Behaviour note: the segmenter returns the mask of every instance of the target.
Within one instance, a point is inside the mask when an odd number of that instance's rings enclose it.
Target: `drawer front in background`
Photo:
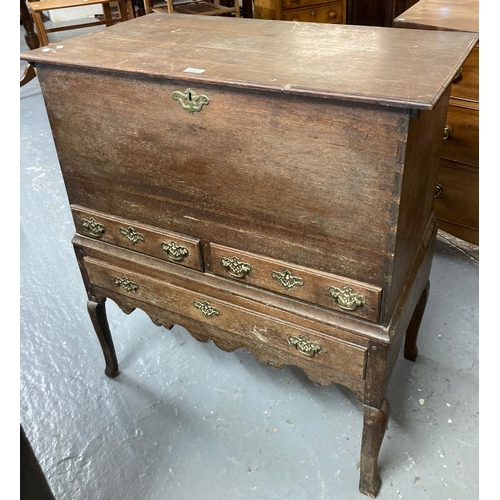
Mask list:
[[[451,91],[451,97],[455,98],[475,101],[479,101],[479,45],[472,50],[461,69],[460,75],[454,83],[453,83]]]
[[[441,153],[441,157],[475,165],[479,165],[479,110],[455,105],[450,102],[446,122],[446,126],[450,127],[451,131],[449,137],[443,141]]]
[[[378,321],[381,293],[380,288],[363,283],[309,269],[304,267],[219,245],[210,242],[210,264],[207,263],[207,269],[218,275],[230,278],[306,301],[373,321]]]
[[[320,333],[278,320],[262,314],[170,284],[164,281],[118,267],[87,257],[85,261],[90,280],[93,285],[166,309],[190,318],[204,322],[236,335],[243,336],[297,356],[310,358],[312,362],[327,366],[352,376],[364,378],[366,348],[327,337]]]
[[[439,166],[435,204],[436,217],[450,222],[477,229],[479,226],[479,172],[476,170],[463,168],[458,164],[442,161]]]
[[[109,243],[198,270],[203,271],[203,265],[200,250],[200,241],[196,238],[179,234],[120,218],[84,209],[73,205],[71,208],[77,232],[82,235],[91,237]]]
[[[327,23],[344,23],[343,8],[342,4],[335,3],[337,4],[321,5],[313,5],[306,9],[302,9],[282,11],[281,18],[282,20],[291,21],[310,22]]]

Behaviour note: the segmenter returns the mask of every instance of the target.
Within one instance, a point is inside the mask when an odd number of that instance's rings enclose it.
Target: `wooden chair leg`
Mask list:
[[[364,405],[364,422],[362,438],[360,468],[360,476],[359,491],[364,494],[372,498],[376,497],[381,485],[381,480],[378,471],[378,459],[380,450],[385,433],[389,416],[390,408],[387,399],[384,399],[380,409],[375,408]]]
[[[430,284],[428,281],[416,307],[407,329],[404,348],[404,357],[409,360],[416,361],[418,355],[417,338],[421,322],[425,309],[428,297]]]
[[[26,0],[20,0],[20,11],[21,19],[23,26],[25,30],[25,40],[31,51],[41,46],[37,35],[34,30],[33,21],[28,8],[26,4]]]
[[[107,21],[109,20],[111,22],[106,22],[106,26],[108,27],[113,25],[111,7],[109,3],[103,3],[102,6],[104,20]]]
[[[118,364],[106,314],[105,305],[105,298],[102,301],[98,303],[89,300],[87,304],[89,314],[102,349],[106,364],[105,373],[110,378],[116,377],[119,373]]]
[[[20,80],[20,87],[24,86],[25,85],[35,78],[36,78],[37,74],[36,73],[36,69],[30,64],[28,64],[25,69],[23,75]]]
[[[32,12],[32,15],[35,26],[40,43],[40,46],[45,46],[49,44],[48,36],[47,36],[42,18],[40,12]]]
[[[119,0],[118,4],[118,8],[120,13],[120,17],[122,21],[126,21],[134,18],[133,7],[131,0]]]

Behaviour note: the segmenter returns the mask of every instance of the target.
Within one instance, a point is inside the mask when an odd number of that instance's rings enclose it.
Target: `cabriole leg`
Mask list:
[[[384,399],[380,409],[364,405],[364,421],[361,450],[359,491],[364,494],[372,498],[376,497],[381,485],[381,480],[378,471],[378,458],[381,446],[388,422],[390,408],[387,399]]]
[[[118,376],[118,364],[106,314],[105,303],[106,298],[99,302],[94,302],[89,300],[87,303],[88,311],[103,352],[106,364],[105,373],[108,377],[112,378]]]
[[[430,285],[428,281],[426,286],[422,293],[422,294],[411,319],[406,333],[404,349],[404,358],[415,362],[418,355],[417,338],[421,322],[425,309],[428,297]]]

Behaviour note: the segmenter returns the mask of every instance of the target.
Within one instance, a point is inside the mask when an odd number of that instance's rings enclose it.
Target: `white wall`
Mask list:
[[[94,16],[96,14],[102,14],[102,4],[96,4],[94,5],[85,6],[79,7],[74,7],[62,9],[52,10],[48,11],[49,17],[51,21],[56,22],[66,21],[89,18]]]

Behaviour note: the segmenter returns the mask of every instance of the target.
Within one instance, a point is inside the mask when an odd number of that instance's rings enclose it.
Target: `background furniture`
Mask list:
[[[32,51],[21,56],[36,64],[77,232],[72,240],[88,296],[87,307],[101,345],[109,378],[118,376],[118,363],[106,316],[105,301],[112,298],[126,314],[139,307],[158,325],[181,324],[199,341],[212,341],[227,352],[243,346],[271,366],[295,365],[321,386],[337,382],[349,388],[365,408],[360,467],[360,491],[374,497],[381,486],[376,464],[390,409],[384,394],[403,341],[405,357],[416,360],[416,338],[428,295],[428,282],[436,233],[433,200],[439,153],[452,78],[478,39],[475,34],[385,29],[304,23],[299,31],[294,24],[211,17],[166,15],[151,16],[66,42],[63,51]],[[105,106],[91,106],[90,95],[106,95]],[[350,50],[350,57],[335,57]]]
[[[51,0],[37,1],[33,0],[27,3],[32,14],[40,44],[44,46],[49,44],[48,33],[100,25],[109,26],[113,24],[134,18],[134,10],[131,0]],[[93,4],[102,4],[104,20],[100,21],[94,21],[87,23],[61,26],[47,29],[44,24],[43,17],[43,13],[50,10],[92,5]],[[113,19],[111,12],[111,5],[118,1],[118,7],[120,15],[120,19]]]
[[[452,87],[449,107],[443,141],[438,179],[436,190],[435,208],[439,227],[450,234],[474,244],[479,245],[479,41],[457,74]],[[479,33],[479,0],[422,0],[394,20],[394,26],[401,28],[413,28],[431,30],[449,30]]]
[[[144,0],[145,11],[147,14],[152,12],[165,13],[193,14],[198,15],[216,16],[232,14],[236,17],[240,17],[240,11],[239,0],[234,0],[231,6],[221,4],[219,0],[206,1],[204,0],[190,0],[182,2],[176,2],[174,6],[173,0],[166,0],[167,4],[168,5],[155,7],[153,0]]]
[[[260,19],[283,20],[292,21],[311,22],[336,24],[346,22],[346,0],[254,0],[254,6],[253,17]]]
[[[33,21],[25,0],[20,0],[20,13],[21,21],[25,30],[25,39],[28,46],[31,50],[39,47],[40,45],[38,37],[34,29]]]

